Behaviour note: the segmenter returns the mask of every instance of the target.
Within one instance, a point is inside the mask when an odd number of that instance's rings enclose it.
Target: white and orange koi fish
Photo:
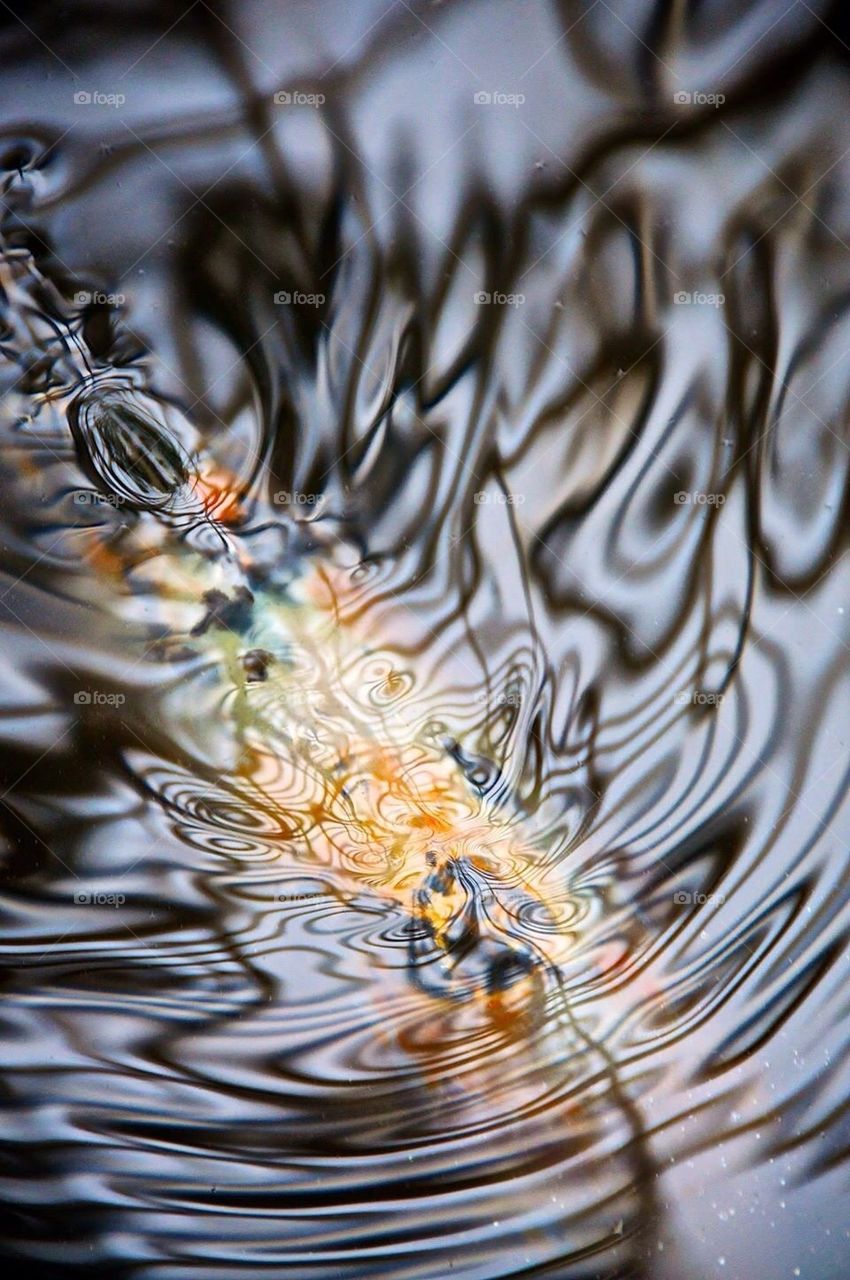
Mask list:
[[[573,945],[570,899],[553,877],[544,851],[518,817],[488,800],[470,781],[450,738],[429,734],[417,701],[417,680],[365,622],[368,610],[350,608],[355,593],[350,576],[319,555],[302,555],[286,574],[264,575],[248,549],[250,529],[239,480],[214,459],[186,418],[148,393],[138,367],[117,370],[96,362],[84,346],[82,320],[52,291],[53,320],[44,321],[45,289],[32,288],[35,270],[28,254],[0,252],[0,278],[13,341],[3,354],[18,361],[28,404],[48,405],[71,425],[79,466],[122,518],[82,531],[85,557],[100,579],[111,579],[120,611],[160,628],[159,655],[193,656],[205,674],[208,698],[178,713],[195,717],[197,734],[224,733],[233,742],[232,780],[245,800],[271,816],[295,872],[310,866],[327,868],[350,885],[403,905],[411,917],[410,970],[419,987],[433,995],[482,999],[493,1019],[512,1018],[541,995],[546,971],[557,967]],[[280,509],[267,509],[262,520],[281,523]],[[28,346],[43,353],[39,362],[28,359]],[[432,715],[436,698],[429,688],[427,701]]]

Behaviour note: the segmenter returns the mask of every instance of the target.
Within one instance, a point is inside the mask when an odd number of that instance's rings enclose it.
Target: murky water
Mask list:
[[[840,1280],[846,1273],[848,711],[848,398],[850,174],[846,19],[837,4],[403,3],[200,4],[4,9],[0,347],[4,1037],[3,1252],[15,1272],[36,1276],[353,1278],[621,1277]]]

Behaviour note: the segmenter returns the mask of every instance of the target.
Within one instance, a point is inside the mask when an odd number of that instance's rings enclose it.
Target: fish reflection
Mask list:
[[[470,783],[443,735],[429,738],[405,706],[417,688],[391,651],[376,648],[344,621],[347,577],[320,561],[302,560],[286,587],[269,589],[239,546],[222,562],[184,549],[176,565],[174,546],[121,570],[136,589],[155,596],[164,607],[162,652],[184,660],[194,652],[208,687],[217,680],[238,748],[233,774],[247,803],[260,807],[286,833],[285,854],[299,867],[306,862],[332,869],[350,883],[405,906],[411,916],[410,973],[421,990],[452,999],[478,998],[498,1019],[522,988],[533,1006],[541,984],[538,970],[561,962],[574,940],[569,895],[552,879],[545,854],[514,813],[493,804]],[[169,603],[174,624],[194,604],[198,617],[185,629],[166,626]],[[239,543],[233,526],[221,535]]]
[[[86,351],[78,325],[60,310],[51,341],[55,359],[42,364],[37,398],[65,410],[83,472],[123,516],[118,526],[97,525],[86,538],[85,555],[101,577],[112,580],[119,612],[129,593],[146,601],[147,619],[159,628],[158,656],[183,660],[193,653],[225,704],[238,754],[234,775],[248,805],[260,806],[288,836],[287,852],[296,865],[311,863],[333,868],[353,883],[406,906],[411,917],[410,972],[420,989],[449,999],[479,999],[496,1020],[532,1011],[540,1002],[543,969],[559,964],[571,947],[569,897],[547,878],[547,858],[514,814],[488,801],[452,737],[428,741],[404,710],[412,679],[377,639],[343,620],[352,591],[351,576],[315,554],[292,555],[286,563],[260,564],[248,549],[240,482],[205,449],[198,433],[176,408],[156,401],[135,371],[101,367]],[[5,256],[6,301],[18,301],[20,364],[35,335],[20,304],[39,278],[25,255]],[[280,521],[279,511],[254,505],[253,524]]]
[[[277,835],[286,869],[298,874],[320,866],[346,886],[401,906],[408,914],[407,973],[421,1001],[404,1021],[382,1017],[380,1034],[417,1064],[423,1080],[461,1116],[534,1117],[543,1097],[560,1096],[561,1123],[599,1145],[610,1106],[630,1133],[626,1176],[640,1201],[639,1223],[657,1220],[655,1172],[641,1116],[607,1047],[586,1028],[571,1006],[560,970],[579,944],[578,908],[524,818],[488,798],[486,782],[496,766],[472,771],[455,738],[431,733],[408,708],[418,681],[352,614],[355,575],[312,553],[297,555],[274,572],[253,560],[245,544],[240,486],[213,459],[197,458],[193,492],[203,493],[203,524],[214,527],[221,550],[201,547],[160,521],[158,546],[128,536],[111,569],[117,581],[157,603],[162,634],[158,654],[189,664],[225,717],[216,726],[234,745],[231,781],[242,804],[263,814]],[[200,742],[209,726],[184,697],[177,713],[192,722]],[[380,1011],[384,998],[379,986],[373,1000]],[[625,1230],[621,1221],[607,1245]]]
[[[175,694],[167,707],[169,736],[214,766],[231,802],[227,822],[235,828],[261,823],[286,879],[323,872],[340,893],[370,895],[406,915],[405,968],[409,982],[403,1015],[385,984],[375,983],[376,1035],[399,1050],[431,1092],[474,1123],[492,1124],[494,1114],[517,1124],[544,1124],[540,1099],[557,1099],[559,1121],[548,1141],[572,1129],[588,1147],[599,1142],[612,1111],[629,1130],[624,1185],[639,1189],[642,1222],[655,1216],[652,1170],[640,1114],[619,1078],[614,1059],[574,1013],[561,974],[580,943],[580,909],[545,841],[499,786],[499,763],[480,758],[465,746],[449,685],[435,689],[372,624],[357,561],[340,565],[336,547],[321,545],[256,494],[210,447],[178,408],[153,395],[139,369],[100,366],[86,350],[72,315],[54,303],[56,360],[44,364],[25,397],[29,412],[61,415],[75,442],[75,463],[105,502],[107,515],[72,531],[99,586],[96,597],[119,620],[141,624],[134,656],[168,664],[175,671]],[[168,813],[173,803],[166,786],[151,791]],[[268,529],[285,533],[269,552]],[[9,288],[22,288],[19,260]],[[28,335],[21,333],[20,368]]]

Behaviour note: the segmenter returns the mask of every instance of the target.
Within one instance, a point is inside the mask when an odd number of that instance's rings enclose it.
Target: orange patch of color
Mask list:
[[[219,465],[206,463],[197,477],[194,487],[208,516],[225,525],[234,525],[243,519],[244,513],[238,494],[238,480],[234,475]]]
[[[87,540],[84,552],[84,558],[95,570],[99,574],[109,577],[119,579],[123,578],[126,570],[126,563],[123,557],[94,533]]]

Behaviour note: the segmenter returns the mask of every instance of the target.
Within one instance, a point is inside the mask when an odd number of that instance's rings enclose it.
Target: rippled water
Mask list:
[[[848,620],[847,346],[850,335],[849,26],[837,3],[662,4],[423,0],[221,5],[202,0],[181,10],[153,4],[3,7],[0,388],[4,990],[3,1257],[28,1276],[360,1278],[622,1277],[841,1280],[847,1273]]]

